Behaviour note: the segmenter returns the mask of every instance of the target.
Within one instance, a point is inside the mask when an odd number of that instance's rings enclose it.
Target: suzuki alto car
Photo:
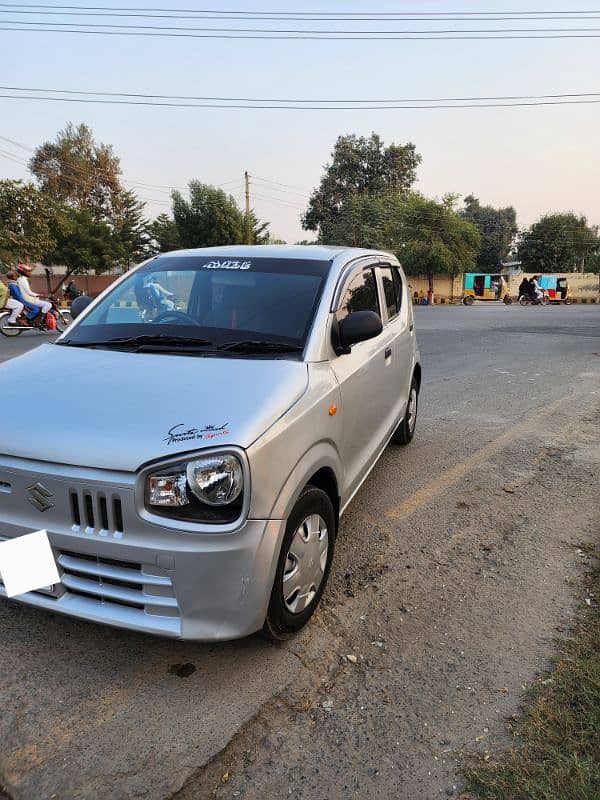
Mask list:
[[[72,307],[76,320],[60,338],[0,365],[0,393],[10,426],[6,429],[0,461],[0,537],[5,539],[47,529],[61,582],[17,598],[33,606],[97,622],[184,639],[225,640],[263,630],[280,639],[300,629],[312,615],[326,586],[341,515],[389,442],[407,444],[414,435],[421,371],[406,277],[396,259],[386,252],[322,247],[237,246],[173,252],[157,256],[124,275],[97,299],[79,298]],[[31,391],[32,379],[44,392]]]

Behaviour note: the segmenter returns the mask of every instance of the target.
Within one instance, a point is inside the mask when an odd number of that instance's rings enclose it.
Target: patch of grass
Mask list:
[[[514,723],[515,747],[496,763],[486,762],[466,770],[467,794],[479,800],[600,800],[600,609],[600,570],[586,577],[584,598],[592,599],[592,606],[585,609],[569,637],[558,643],[559,650],[550,673],[535,683],[529,694],[527,711]]]

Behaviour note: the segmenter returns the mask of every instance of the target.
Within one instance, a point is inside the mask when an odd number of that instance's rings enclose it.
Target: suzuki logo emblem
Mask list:
[[[55,496],[44,486],[39,482],[38,482],[26,488],[28,493],[27,499],[35,508],[41,512],[44,512],[55,506],[54,503],[49,500]]]

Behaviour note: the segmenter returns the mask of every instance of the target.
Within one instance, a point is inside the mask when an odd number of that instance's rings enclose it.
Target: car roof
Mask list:
[[[234,258],[263,258],[296,259],[324,261],[336,261],[340,264],[344,264],[351,260],[364,256],[380,255],[389,257],[391,255],[385,252],[365,249],[322,245],[228,245],[230,246],[201,248],[172,251],[161,255],[161,257],[209,256],[211,255]]]

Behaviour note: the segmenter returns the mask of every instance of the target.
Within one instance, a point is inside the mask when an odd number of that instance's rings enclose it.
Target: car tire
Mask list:
[[[283,641],[304,627],[316,610],[328,580],[333,556],[336,531],[336,520],[333,505],[328,495],[316,486],[308,485],[302,491],[288,519],[263,630],[263,634],[271,641]]]
[[[391,443],[404,446],[409,444],[414,436],[416,425],[418,410],[418,405],[419,387],[415,377],[412,378],[409,394],[409,400],[406,413],[403,419],[392,436]]]
[[[469,295],[470,296],[465,296],[463,299],[463,304],[467,306],[471,306],[474,302],[474,298],[473,297]]]

